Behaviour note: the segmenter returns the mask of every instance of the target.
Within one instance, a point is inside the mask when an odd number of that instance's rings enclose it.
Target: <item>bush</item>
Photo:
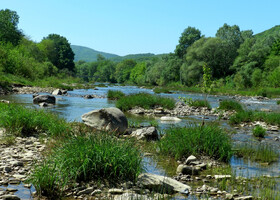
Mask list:
[[[276,102],[278,106],[279,104],[280,106],[280,100],[279,100]]]
[[[79,137],[70,139],[60,146],[55,147],[52,153],[41,163],[36,166],[29,180],[34,186],[38,193],[55,199],[63,194],[63,190],[65,186],[70,186],[74,183],[84,181],[92,181],[92,180],[103,183],[109,181],[110,184],[117,184],[123,181],[131,181],[135,182],[137,177],[142,172],[142,160],[139,148],[136,148],[132,142],[118,140],[105,132],[103,133],[96,133],[88,137]]]
[[[244,111],[242,105],[238,102],[234,100],[224,100],[220,102],[219,109],[224,110],[228,110],[226,111],[231,110],[231,111],[233,110],[239,112]]]
[[[120,98],[125,96],[126,95],[122,92],[117,90],[108,90],[107,97],[108,99],[112,100],[116,100],[120,99]]]
[[[40,133],[45,133],[52,136],[56,136],[67,135],[70,131],[70,125],[66,121],[51,113],[47,112],[43,110],[29,109],[19,105],[11,104],[0,103],[0,126],[6,129],[10,133],[14,135],[21,136],[27,136]]]
[[[175,106],[175,100],[170,98],[162,97],[159,96],[146,93],[137,93],[139,94],[134,94],[123,97],[119,99],[116,103],[116,107],[122,110],[122,111],[126,111],[131,109],[135,107],[141,107],[145,109],[152,109],[158,106],[168,109],[173,109]]]
[[[161,154],[168,154],[175,157],[175,159],[180,159],[185,158],[190,155],[200,156],[201,155],[206,155],[219,160],[228,162],[232,155],[231,142],[229,136],[216,125],[202,126],[192,125],[192,124],[186,127],[174,127],[170,128],[165,131],[165,135],[162,139],[158,144]]]
[[[253,129],[253,134],[255,137],[259,137],[263,138],[264,137],[266,133],[266,128],[265,130],[262,126],[258,125]]]

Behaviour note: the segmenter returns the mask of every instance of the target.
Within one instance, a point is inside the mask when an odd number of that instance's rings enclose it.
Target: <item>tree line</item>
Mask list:
[[[201,85],[202,81],[203,67],[206,65],[211,68],[212,77],[216,80],[214,82],[217,87],[227,87],[241,89],[255,87],[280,87],[280,80],[278,77],[280,74],[280,33],[276,31],[268,34],[261,34],[254,35],[251,30],[240,30],[239,26],[225,24],[217,30],[215,37],[207,37],[203,35],[200,30],[194,27],[188,27],[182,32],[177,45],[173,53],[149,58],[142,61],[136,61],[132,59],[128,59],[118,62],[105,59],[103,56],[99,55],[96,62],[87,62],[80,60],[74,64],[74,54],[67,39],[57,34],[50,34],[42,39],[38,44],[27,38],[18,27],[19,17],[15,11],[6,9],[0,11],[0,73],[11,74],[31,80],[36,80],[52,76],[69,76],[78,77],[82,80],[88,82],[102,82],[121,83],[141,85],[157,85],[161,86],[170,85],[181,85],[190,86]]]

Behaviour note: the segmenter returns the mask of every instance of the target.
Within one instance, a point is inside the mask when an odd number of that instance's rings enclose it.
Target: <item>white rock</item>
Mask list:
[[[162,121],[181,121],[181,119],[176,117],[164,116],[159,119]]]
[[[192,155],[188,157],[185,163],[187,165],[191,163],[192,162],[197,161],[197,158],[194,156]]]

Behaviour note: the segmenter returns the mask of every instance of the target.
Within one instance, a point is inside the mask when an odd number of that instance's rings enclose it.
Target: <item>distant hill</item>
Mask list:
[[[86,47],[75,45],[71,45],[71,47],[75,55],[74,61],[85,60],[83,61],[90,62],[97,61],[97,55],[99,54],[103,56],[107,59],[113,58],[116,57],[120,57],[120,56],[113,54],[97,51],[93,49]]]
[[[265,38],[269,36],[274,36],[278,35],[280,38],[280,25],[276,25],[278,26],[275,26],[267,30],[262,32],[255,35],[256,39],[261,39]]]
[[[165,54],[157,55],[149,53],[139,54],[132,54],[124,56],[119,56],[115,54],[113,54],[97,51],[93,49],[86,47],[75,45],[71,45],[71,47],[75,55],[74,61],[85,60],[83,61],[90,62],[97,61],[97,55],[99,54],[103,56],[107,59],[117,62],[119,62],[126,59],[132,59],[139,62],[144,61],[151,60],[151,59],[160,57]]]

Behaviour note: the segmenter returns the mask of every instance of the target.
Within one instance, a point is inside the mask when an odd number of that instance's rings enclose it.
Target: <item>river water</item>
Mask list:
[[[127,94],[144,92],[153,94],[153,90],[141,88],[134,86],[118,86],[116,85],[112,86],[108,85],[107,87],[96,87],[98,90],[90,89],[78,89],[73,91],[69,91],[67,96],[56,96],[56,105],[45,108],[39,108],[39,106],[33,104],[32,99],[32,94],[15,94],[3,96],[0,96],[0,99],[3,99],[30,107],[34,107],[40,109],[47,109],[59,115],[69,121],[74,121],[81,122],[81,116],[85,113],[97,109],[115,106],[115,102],[107,99],[106,96],[108,90],[119,90]],[[280,163],[277,162],[265,167],[257,163],[233,157],[230,162],[233,171],[238,175],[241,175],[247,177],[251,177],[263,175],[280,176]],[[246,109],[260,110],[261,108],[270,109],[276,112],[280,112],[280,106],[277,106],[275,99],[264,100],[260,101],[256,98],[242,97],[239,100],[248,108]],[[196,123],[200,122],[202,116],[190,116],[183,118],[180,122],[175,124],[171,123],[162,123],[159,119],[155,118],[159,125],[159,129],[163,130],[171,126],[183,126],[189,123]],[[144,160],[147,172],[162,175],[166,175],[166,171],[164,167],[160,167],[154,159],[150,157],[144,157]],[[187,93],[177,92],[175,91],[171,94],[159,94],[161,95],[176,99],[178,102],[178,97],[186,97],[194,99],[204,99],[203,94]],[[218,107],[221,100],[225,99],[234,98],[234,97],[219,95],[209,95],[208,100],[213,108]],[[137,122],[143,125],[147,125],[152,118],[138,117],[127,114],[128,120],[131,121]],[[233,142],[239,141],[248,141],[252,139],[251,135],[246,134],[241,131],[233,136]],[[101,96],[102,98],[85,99],[82,96],[91,94]],[[226,129],[234,130],[234,128],[229,126],[226,121],[220,121],[219,123]],[[208,121],[215,121],[216,117],[209,117]],[[24,194],[28,193],[25,188]],[[25,194],[23,198],[25,199]]]

